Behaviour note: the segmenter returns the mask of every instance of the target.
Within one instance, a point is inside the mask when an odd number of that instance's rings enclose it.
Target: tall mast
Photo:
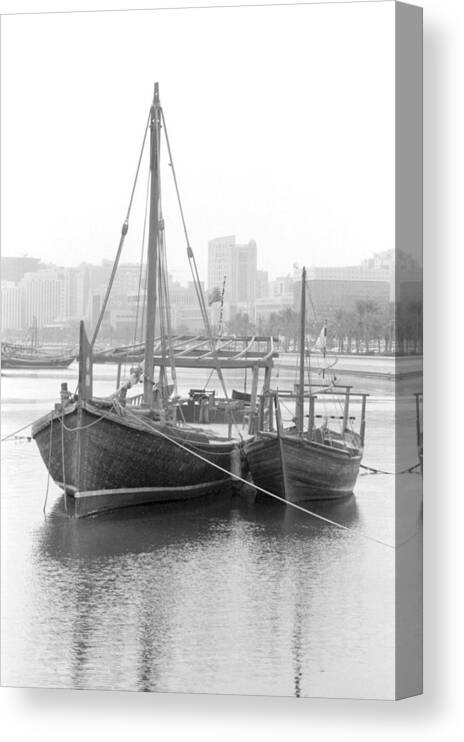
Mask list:
[[[148,272],[147,279],[147,291],[145,337],[144,366],[144,403],[149,406],[153,406],[154,352],[157,294],[157,279],[159,255],[159,217],[160,195],[160,141],[161,111],[159,99],[159,85],[155,82],[153,102],[150,111],[150,207],[147,268]]]
[[[302,270],[301,291],[300,322],[300,348],[299,371],[299,379],[297,403],[297,426],[299,434],[303,434],[304,430],[304,375],[305,369],[304,365],[305,361],[305,326],[306,304],[306,269],[304,266]]]

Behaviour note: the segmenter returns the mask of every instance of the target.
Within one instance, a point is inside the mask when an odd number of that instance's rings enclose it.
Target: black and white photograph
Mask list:
[[[1,22],[2,225],[1,229],[2,685],[17,687],[394,700],[422,693],[422,479],[423,475],[422,302],[422,15],[420,7],[385,1],[4,15]]]

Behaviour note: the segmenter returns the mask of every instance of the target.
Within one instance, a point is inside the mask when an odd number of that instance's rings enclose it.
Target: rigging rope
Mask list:
[[[161,230],[160,249],[160,265],[162,269],[160,274],[161,278],[160,287],[160,291],[165,314],[165,320],[168,344],[168,350],[171,372],[171,376],[174,388],[173,391],[174,395],[177,395],[178,388],[177,383],[177,369],[176,371],[174,352],[172,342],[173,337],[170,312],[170,299],[168,275],[164,225],[163,221],[163,229]],[[160,210],[161,208],[161,197],[160,199]]]
[[[213,370],[212,368],[208,376],[208,377],[204,386],[205,390],[208,388],[208,385],[211,379],[214,372],[214,368]]]
[[[202,316],[203,322],[211,344],[211,349],[216,365],[216,371],[222,387],[227,402],[229,397],[218,355],[216,345],[208,315],[198,270],[193,250],[189,238],[176,174],[163,110],[161,107],[161,116],[169,159],[169,163],[172,171],[175,189],[183,227],[187,248],[187,253],[194,285]],[[244,440],[236,421],[232,409],[231,416],[233,424],[241,440]]]
[[[123,247],[125,239],[129,226],[129,219],[133,201],[146,140],[150,121],[150,114],[149,114],[146,125],[134,180],[133,184],[126,216],[121,229],[121,234],[117,253],[113,265],[108,286],[105,295],[104,299],[90,345],[93,349],[106,310]]]
[[[148,174],[145,203],[144,220],[143,225],[142,240],[140,260],[140,268],[138,284],[137,301],[135,325],[133,339],[133,344],[137,344],[137,338],[139,314],[140,306],[141,286],[143,270],[143,260],[145,252],[145,246],[146,230],[148,211],[150,187],[150,170]],[[141,329],[143,333],[143,314],[142,317],[142,322]],[[145,301],[145,293],[144,295],[144,303]]]
[[[178,184],[168,133],[163,109],[161,107],[161,116],[169,159],[169,164],[171,168],[183,229],[187,247],[187,253],[192,274],[195,289],[205,327],[208,331],[209,325],[209,320],[207,314],[206,306],[202,291],[197,268],[188,232]]]
[[[358,536],[366,540],[374,542],[393,550],[399,547],[363,533],[354,532],[351,528],[292,502],[255,484],[251,485],[258,491],[271,497],[291,507],[338,528]],[[160,430],[152,427],[141,420],[139,421],[152,431],[169,441],[183,450],[193,455],[199,459],[236,480],[250,486],[250,483],[238,474],[233,473],[217,464],[171,437],[167,435]]]

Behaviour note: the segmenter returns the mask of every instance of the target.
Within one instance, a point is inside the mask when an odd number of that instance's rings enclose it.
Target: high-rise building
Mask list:
[[[295,278],[288,274],[286,276],[282,276],[278,277],[274,280],[269,283],[269,296],[274,298],[278,297],[291,296],[293,295],[293,287],[295,282]]]
[[[331,318],[338,310],[349,311],[355,310],[357,301],[373,301],[378,308],[385,311],[390,302],[401,302],[421,301],[422,283],[422,273],[420,267],[408,254],[391,250],[380,253],[376,253],[364,260],[359,265],[343,266],[310,267],[307,273],[307,284],[314,310],[320,318]],[[299,306],[301,281],[294,283],[294,306],[296,310]]]
[[[22,326],[21,299],[20,289],[17,284],[11,281],[1,281],[2,314],[1,323],[3,332],[8,332],[20,330]]]
[[[256,275],[256,300],[261,299],[268,297],[269,293],[269,279],[268,272],[263,270],[257,270]]]
[[[235,245],[235,286],[234,284],[237,310],[247,312],[252,321],[254,318],[256,291],[257,253],[256,243],[252,240],[245,245]]]
[[[36,320],[39,327],[51,322],[59,318],[63,318],[65,314],[65,275],[63,269],[46,269],[24,275],[19,284],[21,294],[22,306],[23,328],[31,327]]]
[[[256,242],[252,240],[242,245],[237,243],[235,235],[211,239],[208,244],[208,290],[217,288],[221,290],[225,280],[224,302],[226,313],[229,317],[238,312],[247,313],[252,321],[254,319],[256,292],[257,270],[257,249]]]
[[[62,272],[64,283],[64,295],[63,318],[66,321],[76,321],[87,318],[88,311],[89,289],[89,270],[92,266],[82,264],[76,267],[66,268]]]
[[[258,327],[269,320],[272,314],[277,314],[287,309],[293,308],[294,301],[293,286],[295,282],[294,277],[290,275],[278,277],[274,280],[268,283],[267,295],[261,297],[256,300],[256,320]]]
[[[169,276],[169,290],[171,317],[172,326],[175,331],[181,331],[196,332],[205,333],[204,323],[199,304],[194,284],[190,281],[186,287],[177,282],[172,280]],[[204,293],[204,286],[201,282],[201,288]]]
[[[122,263],[118,267],[111,290],[106,310],[104,322],[114,329],[115,325],[129,325],[131,315],[133,323],[136,318],[137,297],[140,289],[140,295],[143,295],[145,283],[145,265],[140,270],[140,264]],[[82,307],[81,314],[91,328],[96,325],[109,283],[113,263],[105,259],[99,266],[91,265],[81,265],[82,276],[76,286],[77,295],[82,299]],[[112,318],[118,317],[117,321],[113,322]],[[128,332],[126,327],[123,332]],[[138,304],[141,305],[142,298]]]
[[[363,264],[352,266],[312,267],[307,270],[307,284],[312,306],[317,316],[321,319],[331,318],[338,310],[349,311],[354,310],[358,301],[372,301],[381,309],[385,309],[394,298],[394,272],[391,265],[386,262],[373,264],[365,260]],[[294,283],[294,307],[297,311],[300,303],[301,281]]]
[[[212,239],[208,242],[208,291],[219,287],[221,290],[225,280],[225,288],[224,297],[227,302],[231,302],[233,295],[233,288],[234,258],[233,253],[236,241],[235,235]]]
[[[143,290],[144,284],[145,266],[142,266],[142,273],[141,271],[140,264],[124,263],[118,267],[115,277],[112,289],[112,294],[115,296],[125,296],[125,295],[137,293],[140,281],[141,287]]]
[[[277,314],[283,311],[294,308],[294,299],[293,294],[282,294],[280,295],[274,295],[260,298],[256,300],[256,323],[259,331],[270,318],[272,314]]]

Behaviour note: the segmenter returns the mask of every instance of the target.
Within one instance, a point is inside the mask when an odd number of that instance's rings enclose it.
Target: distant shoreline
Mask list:
[[[376,378],[393,381],[422,376],[423,357],[418,355],[406,356],[401,355],[397,356],[370,355],[364,354],[352,354],[334,355],[330,354],[325,361],[329,366],[336,360],[336,364],[330,368],[338,376],[347,376],[367,378]],[[297,365],[298,353],[280,353],[275,362],[275,368],[286,370],[293,370]],[[313,356],[314,371],[323,367],[323,359],[319,353]]]

